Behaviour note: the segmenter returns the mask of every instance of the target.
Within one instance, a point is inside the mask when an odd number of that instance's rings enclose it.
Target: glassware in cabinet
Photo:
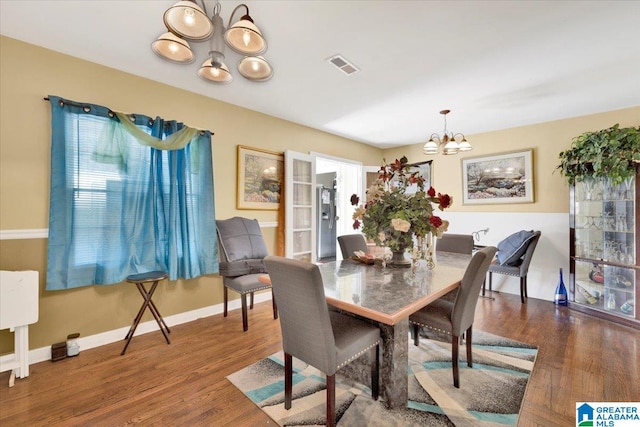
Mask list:
[[[614,185],[608,178],[593,178],[577,183],[571,188],[570,223],[571,252],[569,289],[570,308],[582,311],[635,327],[640,327],[640,313],[636,310],[640,281],[640,258],[638,253],[639,237],[637,218],[640,213],[640,208],[637,201],[640,194],[640,185],[636,176]]]

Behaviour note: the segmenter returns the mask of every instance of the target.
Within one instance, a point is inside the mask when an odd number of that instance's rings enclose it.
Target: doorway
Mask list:
[[[362,163],[350,160],[324,155],[320,153],[311,153],[315,158],[317,180],[316,185],[320,189],[322,185],[328,187],[325,177],[335,177],[333,187],[335,193],[319,191],[315,193],[320,197],[331,195],[335,201],[335,214],[333,218],[329,217],[323,220],[322,216],[327,212],[319,212],[320,219],[316,224],[318,232],[322,229],[322,222],[331,222],[335,229],[335,234],[331,233],[331,237],[354,233],[352,216],[355,209],[351,204],[350,199],[353,194],[362,195]],[[330,237],[332,250],[327,251],[326,247],[321,251],[317,251],[319,261],[330,261],[343,259],[336,238]],[[321,210],[323,205],[321,198],[317,203],[318,209]],[[317,238],[317,242],[321,242],[321,238]]]

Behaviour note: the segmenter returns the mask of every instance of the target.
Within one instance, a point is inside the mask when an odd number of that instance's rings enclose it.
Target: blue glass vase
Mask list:
[[[554,301],[556,305],[560,305],[567,306],[568,302],[567,292],[563,280],[562,268],[560,268],[559,273],[559,282],[556,289]]]

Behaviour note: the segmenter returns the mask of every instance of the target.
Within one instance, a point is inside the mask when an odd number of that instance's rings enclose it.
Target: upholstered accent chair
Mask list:
[[[368,253],[368,249],[365,238],[362,234],[352,234],[339,236],[337,238],[341,251],[343,259],[349,259],[353,256],[355,251],[363,251],[364,253]]]
[[[380,332],[378,327],[339,312],[329,310],[326,302],[322,277],[317,265],[303,261],[274,256],[267,256],[265,262],[272,284],[274,295],[278,303],[285,361],[285,409],[290,410],[292,403],[292,357],[299,359],[322,371],[326,376],[326,426],[334,426],[336,422],[335,403],[335,373],[342,367],[363,355],[369,353],[371,368],[371,387],[373,400],[378,400],[378,379]]]
[[[457,234],[449,233],[444,233],[441,237],[437,239],[436,248],[437,251],[443,251],[447,252],[467,254],[472,255],[474,243],[472,235]]]
[[[488,279],[489,290],[492,291],[492,279],[493,273],[519,277],[520,281],[520,289],[521,303],[525,304],[528,297],[527,288],[527,276],[530,264],[537,244],[541,235],[541,231],[533,231],[527,232],[523,230],[508,237],[498,244],[497,260],[489,266],[489,281]],[[483,285],[482,294],[485,295],[485,288]]]
[[[474,320],[476,307],[482,285],[490,263],[496,252],[497,248],[490,246],[482,249],[474,254],[466,270],[461,282],[458,293],[454,302],[447,301],[441,298],[415,313],[411,315],[409,319],[414,345],[419,346],[419,331],[422,326],[439,332],[448,334],[452,336],[452,362],[454,387],[459,388],[459,341],[462,336],[466,343],[467,365],[472,368],[472,327]]]
[[[220,275],[223,276],[224,292],[224,317],[227,317],[228,301],[228,288],[240,293],[242,312],[243,330],[248,331],[248,315],[246,295],[250,294],[250,303],[249,308],[253,309],[254,297],[254,292],[271,288],[270,285],[261,282],[257,279],[266,273],[266,268],[264,264],[264,258],[268,253],[259,224],[257,220],[238,217],[234,217],[229,219],[216,221],[219,246]],[[275,319],[279,318],[275,300],[272,295],[273,313]]]

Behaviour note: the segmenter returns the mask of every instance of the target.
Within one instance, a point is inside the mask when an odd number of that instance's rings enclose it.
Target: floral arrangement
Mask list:
[[[366,203],[357,207],[353,215],[354,222],[353,228],[358,229],[362,226],[362,231],[365,236],[380,246],[387,246],[393,251],[402,251],[413,246],[413,236],[420,238],[432,233],[439,237],[448,229],[449,222],[433,214],[436,204],[441,211],[452,205],[452,199],[449,195],[439,193],[432,187],[425,191],[424,184],[424,178],[417,172],[411,172],[406,156],[392,163],[382,165],[379,171],[379,177],[366,192]],[[357,206],[360,201],[358,196],[354,194],[350,200],[352,205]],[[415,186],[418,191],[406,193],[408,189]]]

